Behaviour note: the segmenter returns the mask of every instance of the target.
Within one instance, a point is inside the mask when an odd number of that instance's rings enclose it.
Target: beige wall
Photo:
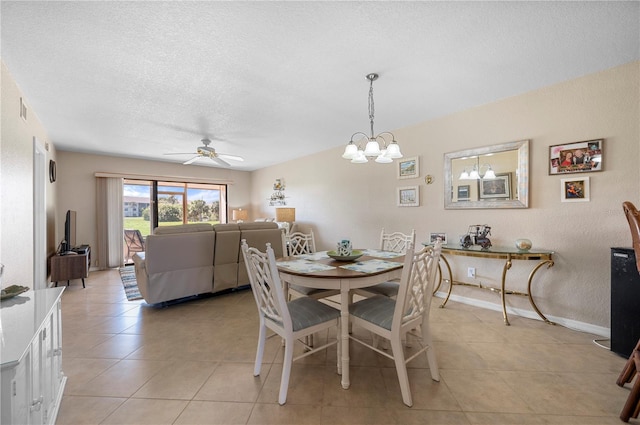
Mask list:
[[[626,199],[640,205],[640,174],[639,95],[640,61],[426,122],[407,128],[393,130],[405,156],[420,156],[420,179],[397,180],[395,164],[352,164],[340,157],[344,148],[335,149],[254,172],[252,178],[253,195],[251,210],[258,215],[273,216],[274,212],[267,202],[275,178],[284,178],[288,205],[295,207],[297,222],[315,230],[318,249],[331,249],[337,240],[348,236],[357,247],[375,246],[381,229],[407,232],[415,228],[420,242],[427,240],[429,232],[445,232],[453,243],[472,224],[492,225],[492,243],[510,245],[518,238],[530,238],[535,247],[556,250],[555,267],[538,271],[533,292],[542,311],[562,323],[604,334],[608,332],[610,313],[609,247],[631,245],[629,230],[620,205]],[[443,155],[448,152],[524,139],[530,139],[530,208],[503,210],[444,210]],[[550,145],[582,141],[604,137],[604,171],[577,175],[591,177],[591,201],[587,203],[560,203],[560,179],[566,176],[548,175],[548,153]],[[498,285],[503,263],[497,260],[476,261],[465,257],[451,258],[459,277],[469,265],[477,268],[477,282]],[[454,292],[466,301],[498,309],[498,294],[457,286]],[[397,187],[419,184],[420,207],[396,207],[395,196]],[[509,276],[513,289],[526,289],[526,278],[533,263],[515,262]],[[525,298],[510,297],[508,304],[535,318]],[[426,186],[423,178],[427,174],[435,176],[434,183]],[[366,122],[354,123],[354,131],[366,127]]]
[[[1,63],[1,97],[0,168],[0,261],[5,267],[2,287],[14,284],[33,287],[34,270],[33,225],[34,221],[33,202],[33,176],[34,136],[42,146],[47,147],[46,153],[47,175],[49,158],[55,160],[55,150],[37,116],[3,62]],[[46,207],[47,223],[46,227],[48,255],[53,255],[57,246],[55,235],[55,201],[57,184],[46,182]],[[27,119],[26,123],[19,115],[21,96],[27,107]]]
[[[58,178],[60,185],[64,189],[59,192],[57,200],[57,209],[59,220],[57,231],[58,239],[62,240],[64,233],[64,218],[67,210],[71,209],[77,211],[77,244],[89,244],[92,248],[97,247],[96,238],[96,182],[95,173],[98,172],[182,178],[186,180],[193,178],[207,179],[216,182],[228,184],[228,200],[229,210],[239,207],[247,208],[251,197],[250,174],[246,172],[227,169],[193,165],[187,166],[177,163],[172,163],[61,151],[58,151]],[[93,266],[101,266],[94,262],[99,257],[93,254],[92,258]]]

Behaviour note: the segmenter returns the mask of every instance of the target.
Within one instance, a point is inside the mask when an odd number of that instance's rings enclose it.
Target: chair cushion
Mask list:
[[[340,315],[339,311],[327,305],[309,297],[302,297],[287,303],[292,321],[293,331],[297,331],[303,329],[332,320],[337,319]]]
[[[391,328],[396,301],[388,297],[380,295],[375,295],[375,296],[362,300],[350,305],[349,310],[350,314],[361,319],[388,330],[391,330]]]
[[[386,282],[370,287],[363,288],[363,290],[372,293],[382,295],[389,297],[393,297],[397,296],[399,288],[399,283],[395,282]]]

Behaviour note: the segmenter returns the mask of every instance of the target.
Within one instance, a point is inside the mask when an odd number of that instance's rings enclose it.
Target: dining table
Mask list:
[[[341,358],[338,364],[338,372],[341,376],[341,384],[344,389],[348,389],[350,385],[349,372],[349,303],[351,299],[350,290],[369,287],[385,282],[400,279],[405,255],[394,252],[372,249],[362,249],[353,252],[361,252],[362,256],[356,259],[345,261],[340,261],[330,257],[327,251],[320,251],[312,254],[284,257],[276,259],[279,275],[286,291],[291,284],[310,288],[336,290],[340,290],[340,301],[341,323],[340,329],[341,347]]]

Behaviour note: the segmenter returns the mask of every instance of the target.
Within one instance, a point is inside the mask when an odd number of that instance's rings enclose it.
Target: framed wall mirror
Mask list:
[[[449,153],[445,153],[444,178],[444,189],[445,209],[480,209],[503,208],[528,208],[529,140],[525,140]]]

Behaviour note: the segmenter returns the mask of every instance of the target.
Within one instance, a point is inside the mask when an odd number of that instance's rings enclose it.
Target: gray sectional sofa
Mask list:
[[[282,241],[282,231],[276,223],[262,222],[241,223],[210,225],[204,223],[162,227],[156,228],[153,234],[146,237],[145,252],[135,254],[133,258],[137,283],[141,294],[147,303],[153,304],[205,293],[214,293],[250,284],[240,247],[241,239],[246,239],[249,246],[255,247],[263,251],[266,243],[270,243],[277,256],[283,256]]]

